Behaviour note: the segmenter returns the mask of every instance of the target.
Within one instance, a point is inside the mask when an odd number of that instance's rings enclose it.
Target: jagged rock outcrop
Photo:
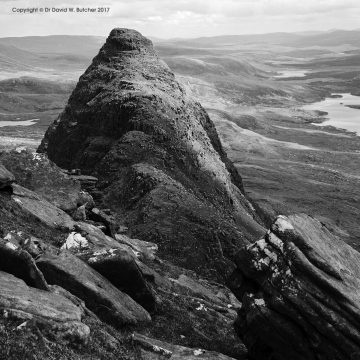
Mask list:
[[[294,215],[287,218],[282,216],[278,217],[264,238],[240,251],[237,258],[239,286],[235,291],[243,303],[237,322],[237,330],[248,347],[251,358],[262,360],[284,360],[288,359],[301,360],[340,360],[360,358],[360,254],[333,234],[317,220],[305,215]]]
[[[183,266],[197,270],[209,276],[225,276],[230,266],[229,261],[240,246],[261,236],[265,230],[258,224],[256,215],[251,205],[244,196],[241,178],[225,154],[214,126],[204,109],[187,95],[165,63],[159,60],[150,41],[134,30],[115,29],[110,34],[106,42],[87,70],[81,77],[64,111],[48,130],[38,151],[47,153],[50,159],[60,166],[66,168],[79,168],[85,173],[97,176],[99,180],[98,187],[102,190],[104,205],[116,212],[123,225],[128,226],[130,234],[159,244],[159,254]]]
[[[8,170],[12,172],[16,178],[17,184],[35,192],[46,200],[62,210],[70,213],[75,210],[78,206],[88,203],[88,207],[93,206],[93,201],[89,195],[81,190],[80,182],[68,175],[61,169],[48,159],[45,155],[33,153],[27,150],[18,151],[14,150],[9,152],[0,153],[0,162],[4,164]]]

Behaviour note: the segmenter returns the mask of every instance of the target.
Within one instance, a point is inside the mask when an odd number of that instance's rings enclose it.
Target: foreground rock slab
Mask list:
[[[117,288],[129,295],[133,299],[147,310],[152,311],[155,309],[156,303],[155,295],[146,281],[134,258],[129,252],[116,248],[93,251],[85,251],[77,255],[78,256],[112,283]]]
[[[2,239],[0,239],[0,270],[14,275],[19,278],[23,280],[30,286],[35,287],[39,289],[46,290],[50,290],[42,274],[37,267],[34,260],[28,252],[23,250],[17,246],[12,243]]]
[[[133,338],[134,343],[138,345],[141,349],[141,353],[142,359],[147,360],[161,360],[165,359],[176,360],[180,359],[187,360],[196,360],[200,359],[205,360],[234,360],[234,359],[224,355],[216,352],[208,351],[201,349],[194,349],[176,345],[171,344],[154,339],[152,339],[140,334],[134,333]]]
[[[277,218],[264,238],[244,249],[238,254],[237,263],[242,278],[243,304],[237,324],[238,333],[242,336],[252,357],[261,360],[283,360],[287,359],[304,360],[314,359],[319,360],[333,360],[360,359],[360,254],[333,234],[317,220],[303,214],[287,217],[281,216]]]
[[[123,244],[130,246],[135,252],[139,254],[139,257],[146,259],[153,260],[155,259],[155,256],[158,250],[158,245],[154,243],[149,242],[137,239],[133,239],[128,237],[128,236],[121,234],[116,234],[115,237],[116,240]]]
[[[90,331],[87,325],[83,324],[81,321],[83,314],[82,309],[66,298],[48,291],[44,291],[27,286],[24,281],[13,276],[13,275],[0,271],[0,312],[2,316],[34,321],[47,333],[67,340],[85,343],[90,335]]]
[[[69,231],[74,227],[75,223],[69,215],[46,200],[34,192],[27,189],[19,185],[14,184],[12,185],[13,191],[12,200],[16,203],[20,210],[26,213],[51,228],[65,230]]]
[[[27,150],[17,151],[16,150],[0,154],[0,162],[10,171],[15,175],[18,184],[33,191],[57,207],[69,213],[73,211],[79,206],[92,201],[91,197],[87,194],[81,191],[81,186],[79,181],[73,179],[53,163],[44,155],[33,153]]]
[[[146,310],[138,304],[129,296],[120,291],[105,278],[94,270],[84,262],[66,251],[62,251],[58,254],[54,254],[49,252],[43,254],[37,261],[37,265],[44,275],[48,283],[54,285],[59,285],[84,301],[87,307],[95,313],[104,321],[112,324],[118,327],[125,325],[136,325],[142,322],[146,322],[151,320],[150,316]]]

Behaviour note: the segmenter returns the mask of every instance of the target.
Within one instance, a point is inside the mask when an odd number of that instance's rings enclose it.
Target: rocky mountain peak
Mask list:
[[[240,245],[254,240],[264,232],[251,205],[244,195],[241,177],[224,152],[215,127],[205,110],[189,96],[166,64],[158,58],[150,41],[134,30],[114,29],[105,44],[81,78],[72,94],[64,111],[47,132],[38,151],[47,153],[50,159],[60,166],[66,168],[80,168],[82,172],[99,177],[103,206],[112,208],[134,235],[146,238],[158,243],[169,259],[193,269],[206,267],[213,273],[218,265],[221,273],[229,267],[229,260]]]
[[[120,28],[114,28],[110,33],[108,37],[104,46],[104,49],[108,50],[125,51],[144,51],[153,52],[153,46],[152,41],[141,35],[138,31],[130,29]]]

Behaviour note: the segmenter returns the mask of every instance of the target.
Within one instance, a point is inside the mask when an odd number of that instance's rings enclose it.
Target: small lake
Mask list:
[[[0,127],[6,127],[23,126],[30,126],[35,124],[39,119],[29,119],[31,120],[17,121],[10,121],[4,120],[6,121],[0,121]]]
[[[284,70],[279,72],[279,75],[275,75],[274,78],[279,78],[277,79],[284,78],[300,78],[305,77],[308,71],[306,70]]]
[[[323,126],[332,126],[343,129],[360,134],[360,109],[356,109],[348,107],[350,105],[355,105],[360,106],[360,96],[355,96],[348,93],[342,94],[331,94],[342,96],[338,98],[326,98],[325,100],[311,104],[303,106],[303,110],[316,110],[323,111],[328,113],[325,118],[326,120],[321,123],[315,123],[312,125]]]

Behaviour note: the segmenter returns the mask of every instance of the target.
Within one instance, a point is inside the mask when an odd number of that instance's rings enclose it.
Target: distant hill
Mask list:
[[[215,47],[221,45],[229,45],[233,44],[240,45],[245,45],[258,43],[281,44],[285,42],[299,40],[305,36],[293,33],[278,32],[280,33],[259,34],[241,35],[229,35],[209,37],[202,37],[193,39],[175,40],[174,43],[192,46]]]
[[[46,36],[16,37],[0,38],[0,71],[36,71],[36,68],[49,69],[74,70],[78,69],[82,70],[87,67],[91,60],[96,54],[100,45],[105,39],[101,37],[89,36],[64,36]]]
[[[334,31],[319,32],[313,31],[294,33],[281,32],[264,34],[236,35],[227,35],[208,37],[202,37],[191,39],[172,39],[168,40],[152,38],[158,50],[168,55],[170,51],[175,55],[189,55],[194,52],[206,54],[206,50],[198,50],[206,48],[210,49],[223,46],[236,45],[254,45],[258,44],[281,45],[295,47],[330,46],[337,46],[347,44],[360,47],[360,30],[344,31],[346,30],[332,30]],[[59,62],[72,62],[87,63],[95,56],[100,45],[104,42],[105,38],[100,36],[56,35],[49,36],[8,37],[0,38],[0,70],[2,63],[15,61],[28,65],[33,65],[48,59],[56,64]]]
[[[228,35],[208,37],[202,37],[191,39],[178,39],[168,40],[173,44],[178,44],[178,46],[184,46],[209,48],[227,45],[250,45],[259,44],[282,45],[294,47],[328,46],[338,46],[346,44],[356,46],[360,46],[360,30],[352,30],[348,31],[344,30],[335,30],[320,32],[313,31],[293,33],[279,32],[275,33],[261,34],[237,35]]]
[[[347,31],[343,30],[334,30],[323,32],[313,32],[291,33],[281,32],[265,34],[235,35],[228,35],[208,37],[201,37],[193,39],[174,39],[168,40],[153,38],[155,45],[161,56],[175,72],[185,75],[207,74],[211,73],[222,74],[241,74],[258,73],[249,65],[258,66],[255,64],[246,62],[246,54],[242,53],[240,62],[237,53],[243,46],[254,46],[258,48],[268,45],[270,49],[275,51],[275,47],[285,50],[284,46],[292,48],[282,54],[286,56],[304,57],[321,55],[325,48],[348,45],[360,48],[360,30]],[[73,73],[66,77],[75,80],[89,64],[106,38],[98,36],[52,35],[46,36],[11,37],[0,38],[0,72],[7,72],[14,73],[7,77],[28,76],[47,78],[47,74],[54,74]],[[221,58],[234,55],[236,60],[222,59],[220,63],[214,58]]]
[[[285,45],[289,45],[295,47],[300,47],[323,46],[338,46],[346,44],[358,47],[360,47],[360,30],[353,30],[349,31],[341,30],[335,30],[330,32],[326,32],[319,34],[311,36],[305,36],[282,43]]]
[[[21,78],[8,79],[0,81],[0,92],[3,93],[33,94],[64,94],[68,95],[72,91],[74,84],[70,82],[66,83],[50,81],[29,77],[19,77]]]
[[[18,78],[8,79],[0,81],[0,113],[8,115],[15,113],[20,113],[24,112],[31,113],[41,112],[49,110],[59,110],[63,108],[69,95],[74,87],[74,83],[70,82],[65,83],[45,80],[29,77],[22,77]]]
[[[16,47],[22,50],[34,53],[38,55],[41,54],[65,54],[80,55],[88,57],[94,57],[96,54],[100,45],[104,42],[104,37],[90,36],[55,35],[50,36],[40,36],[18,37],[12,37],[0,38],[0,45],[4,45]]]
[[[33,66],[38,60],[38,56],[30,52],[22,50],[21,49],[11,45],[5,45],[0,42],[0,70],[7,70],[15,68],[19,70],[27,70]]]

